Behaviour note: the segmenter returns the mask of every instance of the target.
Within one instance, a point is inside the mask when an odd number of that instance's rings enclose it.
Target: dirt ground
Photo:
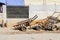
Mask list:
[[[28,31],[24,32],[17,30],[13,30],[9,28],[0,28],[0,40],[60,40],[60,31],[41,31],[43,30],[39,31],[31,30],[26,30]]]
[[[28,30],[27,29],[24,33],[24,31],[14,30],[11,28],[0,28],[0,34],[6,34],[10,35],[21,34],[36,34],[47,33],[60,33],[60,31],[46,31],[42,30],[38,31],[32,29]]]
[[[10,35],[0,35],[0,40],[60,40],[60,34],[48,33],[44,33],[40,34],[22,34]]]

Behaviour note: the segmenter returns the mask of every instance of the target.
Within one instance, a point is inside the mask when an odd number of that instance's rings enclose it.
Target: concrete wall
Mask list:
[[[43,5],[30,5],[29,8],[29,18],[33,17],[34,15],[38,15],[38,18],[36,19],[43,19],[47,17],[47,16],[51,16],[54,12],[55,11],[59,11],[58,12],[60,11],[60,6],[57,5],[56,10],[55,10],[55,6],[53,5],[48,5],[44,7]],[[58,9],[57,10],[57,8],[58,8]]]
[[[53,11],[46,11],[45,9],[49,7],[43,6],[42,8],[41,5],[50,5],[51,6],[51,5],[55,5],[55,1],[58,6],[60,4],[60,1],[59,0],[46,0],[46,3],[45,3],[45,0],[43,4],[43,0],[24,0],[25,1],[25,6],[29,6],[29,18],[33,17],[36,13],[39,16],[37,19],[43,19],[46,18],[47,16],[49,16],[53,14],[54,10]],[[7,14],[6,14],[6,6],[3,8],[5,10],[3,11],[3,17],[2,17],[4,19],[4,22],[6,22],[8,27],[11,27],[16,24],[19,21],[25,20],[25,18],[24,19],[18,19],[18,18],[10,18],[10,19],[6,17]],[[52,7],[54,9],[55,7],[54,6]],[[57,8],[60,9],[60,8]],[[57,10],[60,11],[60,10]],[[45,4],[44,3],[45,3]]]
[[[29,6],[29,18],[33,17],[36,13],[39,17],[37,19],[43,19],[46,18],[48,16],[52,15],[55,10],[55,9],[54,10],[55,6],[54,5],[55,5],[55,1],[58,6],[60,4],[60,1],[58,0],[57,2],[56,0],[46,0],[46,1],[44,0],[44,3],[43,3],[43,0],[24,0],[25,1],[25,6]],[[16,24],[18,21],[21,21],[26,19],[18,19],[18,18],[15,18],[15,19],[13,18],[13,19],[11,18],[11,19],[7,18],[7,25],[8,27],[10,26],[11,27]],[[48,5],[48,7],[44,5]],[[51,12],[50,9],[52,9]],[[60,9],[59,7],[58,9]],[[46,9],[46,8],[48,8]],[[49,10],[49,11],[48,11]]]
[[[3,23],[3,28],[4,26],[4,24],[7,23],[7,27],[11,27],[16,24],[17,24],[17,22],[25,20],[27,18],[7,18],[7,12],[6,8],[7,10],[6,5],[3,5],[3,13],[0,13],[0,23]]]
[[[28,5],[38,5],[43,4],[43,1],[41,0],[24,0],[25,2],[25,6]]]
[[[43,19],[47,17],[48,16],[52,15],[54,11],[60,11],[60,1],[58,0],[25,0],[25,6],[29,5],[29,18],[30,18],[37,14],[39,17],[36,19]],[[56,7],[55,8],[55,6],[56,6]]]
[[[14,18],[9,19],[9,17],[6,22],[7,22],[7,27],[11,27],[17,24],[17,22],[19,22],[27,19],[23,18],[24,19]]]
[[[43,1],[45,2],[44,3],[48,4],[46,5],[53,4],[56,2],[56,4],[60,5],[60,0],[27,0],[23,0],[25,1],[25,5],[39,5],[43,4]]]

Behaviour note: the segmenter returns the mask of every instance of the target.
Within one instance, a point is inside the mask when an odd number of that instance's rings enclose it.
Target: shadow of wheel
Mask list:
[[[33,28],[32,29],[36,30],[40,30],[42,28],[40,26],[36,26]]]

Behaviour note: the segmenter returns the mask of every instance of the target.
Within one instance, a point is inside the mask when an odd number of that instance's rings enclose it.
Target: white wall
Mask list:
[[[30,5],[29,8],[29,18],[30,18],[37,14],[38,16],[37,20],[38,19],[43,19],[47,17],[48,16],[52,15],[54,13],[55,9],[54,10],[55,6],[54,5],[50,5],[49,7],[49,5],[45,7],[41,5]],[[60,10],[56,9],[56,11],[60,11]],[[60,7],[59,8],[58,6],[56,7],[60,9]]]
[[[38,5],[43,4],[43,0],[24,0],[25,4],[25,6],[33,4],[31,5]]]
[[[25,4],[25,6],[28,5],[39,5],[43,4],[43,0],[24,0]],[[60,5],[60,0],[44,0],[47,5],[51,4],[55,4],[56,3],[58,5]]]
[[[52,15],[56,8],[57,9],[57,11],[60,11],[60,1],[59,0],[44,0],[45,5],[43,4],[43,0],[24,0],[25,1],[25,6],[27,6],[28,5],[29,6],[29,18],[33,17],[36,13],[39,16],[37,19],[43,19],[46,18],[48,16]],[[56,5],[57,5],[57,6]],[[55,7],[56,6],[56,7]]]

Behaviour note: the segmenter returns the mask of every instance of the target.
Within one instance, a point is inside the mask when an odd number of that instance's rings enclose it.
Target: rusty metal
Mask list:
[[[30,26],[30,23],[35,20],[38,16],[36,14],[35,16],[26,20],[19,22],[15,25],[14,24],[14,29],[17,29],[22,31],[26,31],[27,27]]]

